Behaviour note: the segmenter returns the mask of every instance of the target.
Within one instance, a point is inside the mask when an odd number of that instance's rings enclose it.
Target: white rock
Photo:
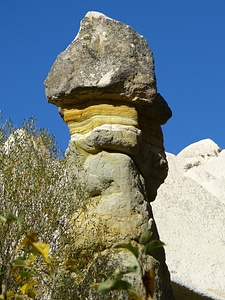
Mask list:
[[[182,282],[187,286],[193,286],[207,294],[211,292],[211,299],[225,299],[225,231],[224,227],[225,223],[225,152],[224,150],[219,153],[219,147],[212,141],[208,139],[191,145],[180,152],[177,156],[167,153],[167,157],[169,165],[169,174],[163,185],[159,188],[156,200],[152,203],[153,211],[160,235],[162,241],[166,243],[166,251],[167,263],[173,278]],[[202,156],[202,159],[198,165],[189,165],[190,169],[185,169],[184,166],[188,159],[192,158],[192,163],[199,160]]]
[[[210,139],[203,139],[203,140],[196,142],[188,146],[181,151],[178,155],[179,156],[183,156],[181,157],[187,158],[199,156],[217,156],[218,153],[220,148],[219,147],[217,144]]]

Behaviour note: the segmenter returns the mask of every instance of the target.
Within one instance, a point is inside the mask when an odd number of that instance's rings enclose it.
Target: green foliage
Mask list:
[[[140,237],[139,242],[140,244],[145,246],[145,245],[151,241],[152,236],[152,232],[148,230],[147,230],[143,232]]]
[[[39,241],[37,235],[34,233],[28,233],[19,244],[18,239],[11,257],[11,260],[6,268],[8,268],[3,292],[0,296],[0,299],[37,299],[39,293],[40,294],[41,283],[42,279],[47,286],[51,282],[51,291],[49,299],[53,299],[54,291],[54,287],[57,282],[57,275],[55,265],[55,257],[50,255],[50,248],[48,244]],[[7,214],[6,218],[1,216],[1,222],[5,224],[12,224],[13,222],[17,222],[19,227],[19,234],[21,230],[21,219],[11,214]],[[71,266],[74,264],[70,261],[65,261],[60,267],[60,271],[68,269],[70,273],[74,272],[82,276],[83,274]],[[18,289],[8,290],[8,283],[11,276],[15,279]],[[46,292],[42,297],[46,297]],[[40,265],[42,265],[42,269],[40,269]]]
[[[151,255],[153,250],[156,250],[154,249],[160,248],[164,246],[164,243],[158,240],[154,240],[148,243],[143,247],[142,252],[143,254],[147,254]]]
[[[49,299],[67,299],[65,294],[57,298],[54,294],[57,285],[63,285],[60,280],[69,274],[80,274],[68,256],[70,251],[70,238],[68,233],[73,215],[78,208],[78,202],[83,197],[84,189],[77,185],[76,177],[67,171],[67,160],[62,158],[53,136],[46,130],[37,127],[35,120],[31,118],[24,121],[23,126],[17,130],[10,120],[0,123],[0,246],[0,292],[2,299],[29,297],[35,299],[44,299],[43,295]]]
[[[118,268],[112,273],[109,279],[107,279],[107,276],[103,274],[99,274],[100,276],[98,277],[102,277],[106,280],[100,284],[92,285],[92,287],[96,287],[98,293],[106,292],[116,290],[124,290],[133,291],[134,289],[132,285],[128,282],[122,279],[124,275],[138,271],[136,266],[133,267],[128,267],[123,271],[122,271]]]
[[[139,248],[135,246],[132,246],[131,242],[127,243],[121,243],[117,244],[114,248],[121,248],[129,250],[138,260],[139,254]]]
[[[110,292],[114,290],[124,290],[128,291],[130,299],[137,300],[152,299],[154,292],[154,283],[152,286],[150,291],[145,285],[145,279],[146,275],[143,269],[143,256],[151,254],[153,250],[164,246],[164,243],[158,240],[152,240],[152,232],[148,230],[142,233],[140,237],[138,245],[132,245],[131,241],[127,243],[121,243],[117,244],[114,248],[119,249],[125,249],[132,253],[136,259],[137,265],[131,267],[127,267],[124,272],[117,268],[110,276],[109,279],[105,274],[100,276],[106,280],[102,282],[94,284],[90,287],[96,288],[98,293],[103,293]],[[128,281],[123,279],[126,274],[132,273],[136,273],[139,268],[141,275],[143,287],[146,293],[145,298],[142,297],[136,293],[134,288]],[[155,273],[150,270],[150,272]]]

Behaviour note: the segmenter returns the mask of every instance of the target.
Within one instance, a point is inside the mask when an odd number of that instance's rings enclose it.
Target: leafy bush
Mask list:
[[[47,299],[53,294],[53,288],[61,273],[67,268],[72,262],[68,263],[67,259],[69,246],[69,237],[68,232],[71,218],[78,207],[77,203],[83,194],[83,187],[77,186],[76,179],[72,174],[68,174],[66,166],[67,160],[61,157],[54,138],[46,129],[37,128],[35,120],[31,118],[24,121],[22,126],[19,130],[8,120],[0,124],[0,213],[1,217],[0,228],[0,292],[6,300],[6,290],[15,291],[19,294],[23,293],[25,288],[21,290],[29,276],[29,282],[35,282],[32,287],[38,291],[35,299]],[[35,235],[38,242],[49,246],[49,254],[52,259],[50,264],[34,253],[28,251],[31,245],[22,245],[28,247],[25,252],[21,246],[22,242],[28,234]],[[12,272],[13,265],[17,259],[25,261],[33,259],[31,268],[24,266],[18,266],[17,272]],[[28,274],[32,268],[32,276]],[[62,295],[57,299],[62,299]]]
[[[151,255],[153,250],[163,247],[164,243],[159,240],[152,240],[152,232],[146,229],[141,235],[138,244],[134,245],[133,246],[131,242],[127,243],[119,243],[113,248],[121,249],[125,249],[134,255],[137,264],[136,265],[125,267],[123,271],[118,267],[112,272],[110,276],[106,276],[105,274],[101,274],[101,277],[105,280],[102,282],[93,284],[92,287],[97,289],[97,293],[109,293],[113,291],[121,291],[119,290],[127,291],[129,295],[129,299],[138,300],[153,299],[154,292],[155,286],[154,288],[155,275],[153,269],[148,270],[148,275],[143,267],[144,256]],[[126,279],[126,275],[137,272],[139,269],[143,288],[145,296],[143,297],[138,294],[135,290],[134,286]],[[151,277],[151,281],[147,280],[146,281],[147,277]]]

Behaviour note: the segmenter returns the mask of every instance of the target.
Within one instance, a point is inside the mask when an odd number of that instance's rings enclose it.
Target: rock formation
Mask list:
[[[166,122],[171,116],[171,111],[166,102],[157,91],[152,53],[145,39],[128,26],[96,12],[88,12],[81,22],[80,29],[76,37],[66,50],[59,55],[52,67],[45,82],[47,100],[59,107],[60,114],[69,127],[71,138],[67,154],[70,158],[70,168],[76,175],[80,182],[85,184],[86,194],[84,201],[86,205],[86,210],[75,213],[74,220],[74,242],[80,257],[86,257],[85,263],[90,272],[94,269],[100,256],[105,260],[104,265],[112,252],[111,248],[116,242],[132,240],[136,244],[142,231],[150,229],[153,233],[153,238],[159,238],[152,212],[150,202],[155,199],[158,188],[167,176],[168,167],[164,151],[163,138],[160,126]],[[160,249],[151,257],[147,258],[144,268],[147,274],[150,269],[154,269],[154,295],[148,295],[150,299],[173,299],[168,271],[165,262],[164,250]],[[128,253],[121,252],[117,254],[117,261],[128,263],[132,261]],[[147,278],[145,288],[149,285],[152,278]],[[99,299],[89,293],[89,299]],[[138,279],[135,279],[137,289],[144,295],[138,287]]]
[[[167,263],[171,272],[171,276],[173,283],[175,296],[179,299],[225,299],[225,286],[224,282],[225,274],[225,232],[224,227],[225,205],[225,150],[221,150],[218,145],[208,138],[201,141],[191,144],[176,155],[167,153],[167,157],[169,165],[169,172],[164,184],[160,186],[156,200],[152,205],[154,214],[161,238],[166,244]]]

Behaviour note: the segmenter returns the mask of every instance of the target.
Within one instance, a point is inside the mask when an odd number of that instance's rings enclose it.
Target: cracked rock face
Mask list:
[[[67,153],[72,159],[69,167],[86,186],[89,205],[86,211],[75,217],[74,226],[76,234],[74,241],[83,252],[86,238],[96,253],[97,245],[101,244],[102,249],[110,248],[115,242],[128,239],[137,241],[142,231],[148,229],[153,231],[153,237],[158,239],[158,235],[151,209],[150,202],[155,199],[158,188],[167,176],[168,167],[164,151],[161,127],[171,116],[171,111],[163,97],[157,92],[153,58],[152,53],[145,39],[130,27],[96,12],[88,12],[81,22],[80,29],[77,35],[70,45],[58,56],[45,81],[46,95],[49,102],[58,106],[62,117],[69,127],[71,138]],[[159,250],[155,257],[160,263],[160,269],[156,274],[161,274],[157,285],[160,291],[154,299],[170,299],[169,273],[165,264],[164,251]]]
[[[80,30],[74,40],[67,48],[64,52],[59,55],[51,70],[45,83],[46,87],[46,91],[49,101],[56,104],[61,103],[69,105],[75,102],[82,102],[84,98],[89,100],[89,89],[93,91],[92,100],[100,98],[114,100],[118,99],[128,101],[140,101],[139,97],[147,101],[155,99],[156,89],[156,84],[154,72],[154,66],[152,54],[145,39],[128,26],[109,18],[102,14],[95,12],[89,12],[81,22]]]

